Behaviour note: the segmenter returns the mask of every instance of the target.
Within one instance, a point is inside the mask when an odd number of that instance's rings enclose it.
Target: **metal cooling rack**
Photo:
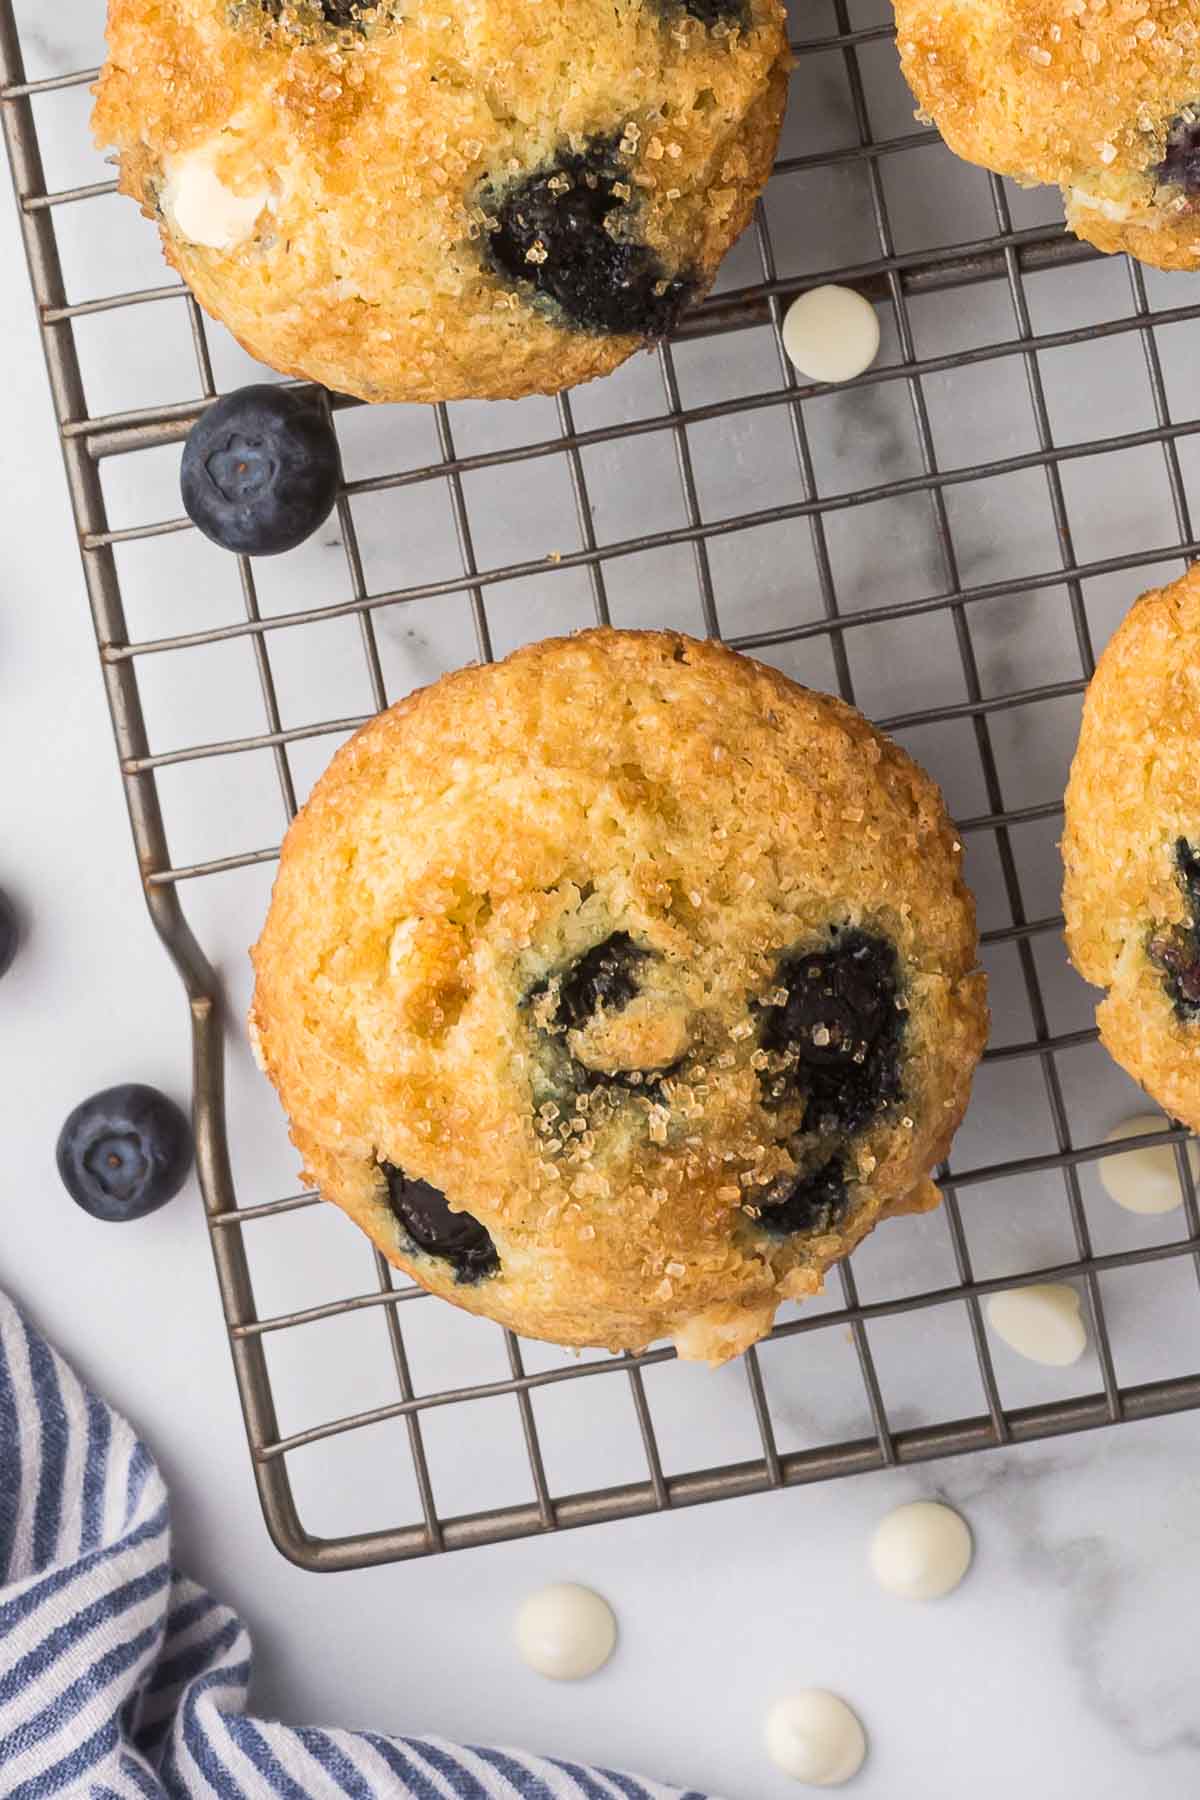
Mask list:
[[[1200,1264],[1200,1218],[1183,1131],[1171,1128],[1146,1141],[1175,1145],[1186,1230],[1098,1252],[1084,1199],[1089,1166],[1116,1148],[1073,1126],[1064,1066],[1096,1038],[1090,1026],[1056,1029],[1040,954],[1062,925],[1051,909],[1029,904],[1015,833],[1057,820],[1061,793],[1007,805],[995,737],[1005,715],[1078,700],[1094,664],[1085,585],[1197,554],[1182,458],[1200,419],[1173,417],[1157,331],[1200,317],[1200,302],[1152,308],[1142,270],[1128,266],[1128,303],[1114,316],[1053,331],[1035,331],[1028,286],[1095,257],[1054,223],[1014,228],[1009,189],[988,180],[989,230],[971,240],[898,249],[888,175],[908,151],[935,143],[931,132],[876,133],[862,57],[892,36],[885,23],[853,24],[847,0],[832,0],[828,29],[797,42],[800,83],[818,56],[844,81],[853,138],[782,158],[771,193],[795,178],[854,165],[874,228],[876,253],[846,266],[779,275],[768,206],[758,209],[750,279],[717,294],[684,322],[679,339],[731,344],[738,332],[770,332],[778,371],[763,389],[692,405],[681,396],[677,346],[658,351],[661,400],[642,416],[579,428],[571,394],[558,397],[553,434],[471,455],[456,452],[452,411],[433,409],[438,455],[428,463],[347,483],[338,512],[351,598],[286,612],[263,612],[252,564],[240,563],[243,614],[233,623],[134,641],[127,626],[117,548],[188,528],[182,519],[110,529],[101,478],[106,461],[178,443],[215,391],[209,324],[176,284],[69,297],[60,259],[59,219],[113,191],[107,179],[47,192],[38,113],[48,98],[92,82],[95,69],[27,81],[12,0],[0,0],[0,105],[147,907],[186,987],[192,1017],[197,1156],[219,1282],[259,1492],[270,1533],[285,1555],[313,1569],[355,1567],[909,1463],[1200,1406],[1200,1373],[1177,1368],[1140,1382],[1119,1379],[1102,1288],[1113,1272]],[[841,1299],[788,1318],[734,1376],[753,1417],[756,1453],[726,1466],[668,1469],[646,1379],[672,1352],[526,1366],[531,1347],[504,1333],[504,1377],[418,1389],[402,1324],[421,1291],[400,1286],[376,1254],[372,1289],[260,1316],[246,1241],[270,1220],[317,1205],[316,1194],[252,1200],[235,1192],[226,1131],[221,991],[184,912],[183,886],[274,860],[276,845],[174,864],[168,848],[161,770],[261,750],[273,759],[285,815],[298,803],[292,757],[305,740],[345,734],[357,716],[283,728],[273,661],[279,633],[346,616],[357,620],[374,705],[390,701],[376,633],[386,617],[419,600],[465,597],[480,658],[492,656],[489,596],[558,571],[582,571],[596,620],[608,620],[612,575],[621,560],[652,548],[689,547],[703,629],[721,634],[722,593],[713,558],[719,539],[785,521],[807,540],[820,596],[816,616],[729,638],[765,656],[822,639],[840,692],[855,699],[848,639],[865,626],[941,617],[953,635],[961,696],[881,721],[896,733],[955,722],[970,734],[986,803],[960,826],[971,847],[989,841],[1007,920],[984,933],[985,953],[1009,957],[1006,976],[1033,1029],[988,1050],[987,1066],[1023,1062],[1037,1077],[1052,1126],[1051,1148],[1023,1155],[1020,1121],[997,1121],[1012,1153],[943,1171],[945,1205],[935,1229],[948,1233],[954,1278],[861,1302],[853,1268],[840,1268]],[[823,279],[851,283],[870,296],[895,327],[895,355],[845,390],[906,395],[918,461],[914,472],[851,491],[823,477],[821,388],[799,383],[779,345],[780,317],[791,296]],[[1016,1406],[1002,1400],[980,1300],[1017,1280],[1074,1280],[1088,1297],[1101,1389]],[[384,1319],[394,1365],[396,1397],[284,1434],[280,1428],[265,1347],[269,1339],[367,1310]],[[420,1516],[378,1529],[321,1536],[307,1530],[294,1499],[289,1457],[389,1419],[404,1424]],[[142,659],[241,639],[254,657],[261,691],[261,731],[154,753],[143,716]],[[177,308],[190,332],[199,391],[138,410],[89,414],[76,337],[79,320],[141,306]],[[507,1395],[524,1436],[529,1500],[443,1516],[425,1445],[435,1411]],[[966,1314],[982,1402],[970,1415],[899,1424],[883,1398],[888,1379],[871,1341],[886,1322],[936,1309]],[[643,1448],[644,1476],[589,1492],[556,1491],[547,1476],[536,1406],[545,1390],[568,1381],[585,1407],[597,1380],[627,1385]],[[917,596],[849,608],[836,580],[829,532],[845,510],[908,496],[930,509],[937,548],[937,574]],[[1175,527],[1162,541],[1080,561],[1076,554],[1066,486],[1073,463],[1157,445]],[[1040,470],[1058,543],[1056,561],[1020,578],[964,582],[951,504],[955,488]],[[1056,441],[1043,380],[1047,353],[1129,334],[1141,345],[1154,420],[1147,428]],[[566,465],[578,547],[496,567],[477,557],[467,483],[478,471],[528,464],[533,476],[550,461]],[[355,520],[362,496],[439,483],[449,495],[462,568],[450,577],[374,592],[367,581]],[[1013,455],[940,467],[927,396],[932,379],[997,362],[1028,390],[1037,447]],[[759,508],[749,482],[740,509],[706,518],[692,454],[697,428],[754,414],[787,418],[795,498]],[[599,540],[586,466],[589,451],[655,433],[671,443],[685,523],[651,534]],[[801,1363],[813,1333],[851,1335],[868,1427],[787,1450],[779,1439],[778,1380]],[[1059,678],[994,692],[981,678],[976,639],[982,610],[1024,595],[1068,610],[1077,665]],[[963,1197],[1049,1176],[1062,1183],[1070,1246],[1049,1264],[1031,1243],[994,1276],[977,1276]],[[963,289],[967,309],[982,289],[1007,296],[1011,323],[999,336],[934,355],[920,353],[912,315],[918,297]]]

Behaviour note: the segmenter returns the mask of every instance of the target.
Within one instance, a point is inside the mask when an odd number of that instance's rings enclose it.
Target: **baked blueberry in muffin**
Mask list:
[[[304,34],[326,27],[336,29],[365,29],[366,20],[376,17],[381,9],[373,0],[296,0],[290,5],[284,0],[234,0],[233,13],[243,26],[256,23],[255,12],[287,31]]]
[[[529,303],[568,328],[594,333],[634,333],[650,339],[666,336],[697,283],[688,273],[672,274],[637,232],[637,210],[616,139],[594,141],[580,155],[564,148],[549,166],[518,179],[499,191],[481,196],[491,223],[482,240],[488,262],[503,278],[528,292]]]
[[[1003,0],[982,9],[971,0],[896,0],[897,38],[905,74],[925,114],[936,123],[949,146],[964,158],[1029,185],[1059,185],[1071,229],[1104,251],[1125,251],[1164,270],[1200,268],[1200,154],[1200,71],[1196,55],[1196,13],[1191,0],[1136,0],[1132,7],[1071,0]]]
[[[1179,194],[1190,200],[1200,195],[1200,111],[1189,108],[1186,113],[1178,114],[1168,127],[1163,158],[1153,169],[1158,185],[1178,190]]]
[[[824,1272],[884,1216],[937,1203],[930,1177],[963,1111],[987,1023],[971,899],[960,877],[960,848],[932,781],[853,710],[722,647],[669,634],[604,631],[529,646],[499,665],[458,671],[382,714],[340,751],[289,833],[256,961],[253,1032],[311,1179],[426,1288],[527,1335],[621,1350],[671,1337],[682,1354],[720,1362],[767,1332],[781,1301],[819,1292]]]
[[[1164,984],[1178,1017],[1185,1021],[1195,1019],[1200,1013],[1200,859],[1187,839],[1180,837],[1174,846],[1174,860],[1177,879],[1183,896],[1185,912],[1181,921],[1152,927],[1147,943],[1147,955],[1162,973]]]
[[[1082,976],[1108,992],[1096,1011],[1102,1039],[1109,1051],[1170,1115],[1200,1130],[1200,804],[1195,773],[1200,717],[1196,670],[1200,667],[1200,576],[1194,568],[1175,584],[1142,595],[1110,640],[1089,687],[1066,799],[1064,909],[1070,953]]]
[[[407,1177],[401,1170],[386,1162],[379,1164],[387,1187],[389,1205],[415,1256],[426,1256],[445,1264],[457,1282],[476,1282],[496,1272],[499,1266],[494,1245],[485,1227],[467,1213],[451,1210],[445,1196],[427,1183]]]
[[[769,174],[786,97],[789,54],[782,0],[404,0],[109,0],[109,56],[96,93],[95,136],[119,152],[120,184],[159,225],[165,252],[202,304],[268,365],[371,400],[434,400],[550,392],[605,372],[672,329],[683,307],[706,292]]]

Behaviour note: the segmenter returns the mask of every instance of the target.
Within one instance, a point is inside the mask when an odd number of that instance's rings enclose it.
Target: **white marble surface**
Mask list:
[[[7,1076],[0,1278],[152,1441],[174,1486],[179,1559],[243,1609],[258,1643],[255,1705],[283,1717],[490,1738],[637,1767],[739,1800],[780,1800],[794,1789],[766,1763],[760,1724],[768,1702],[794,1686],[840,1690],[864,1719],[872,1747],[856,1796],[1181,1800],[1196,1790],[1200,1708],[1192,1664],[1200,1587],[1200,1426],[1193,1417],[404,1566],[322,1578],[293,1569],[270,1547],[258,1513],[196,1190],[136,1229],[104,1229],[75,1212],[57,1183],[51,1152],[60,1120],[80,1095],[117,1078],[150,1079],[185,1097],[189,1054],[182,996],[141,906],[12,209],[0,195],[0,331],[5,375],[0,457],[0,733],[5,763],[0,875],[30,922],[26,944],[0,995],[0,1066]],[[899,1500],[942,1495],[970,1519],[977,1561],[961,1591],[937,1606],[907,1606],[875,1588],[865,1558],[873,1524]],[[511,1615],[524,1593],[552,1580],[581,1580],[610,1598],[622,1624],[617,1656],[593,1682],[553,1689],[521,1667],[508,1644]],[[378,1313],[271,1344],[286,1429],[391,1396]],[[960,1309],[873,1326],[887,1406],[899,1426],[980,1410],[980,1394]],[[830,518],[830,549],[847,606],[937,591],[942,582],[925,502],[883,503]],[[1122,1381],[1179,1373],[1200,1363],[1195,1276],[1177,1263],[1107,1279],[1104,1291]],[[94,411],[198,392],[178,302],[80,332]],[[146,705],[155,749],[261,728],[249,653],[147,660]],[[764,1369],[784,1449],[867,1429],[851,1347],[832,1330],[765,1352]],[[305,1519],[326,1532],[414,1517],[401,1437],[361,1433],[295,1471]],[[808,412],[823,491],[845,491],[913,471],[917,452],[901,387],[814,401]],[[607,1375],[538,1398],[555,1491],[641,1475],[628,1395]],[[1174,539],[1158,451],[1063,472],[1082,561]],[[950,491],[964,581],[1053,568],[1056,551],[1040,475]],[[202,856],[270,841],[281,823],[270,774],[248,760],[163,783],[175,854]],[[528,1497],[512,1401],[429,1416],[429,1454],[444,1511]],[[189,536],[161,539],[122,558],[133,631],[147,637],[238,612],[228,567]],[[756,1453],[742,1377],[668,1367],[646,1376],[669,1470]],[[1152,422],[1137,341],[1126,337],[1043,358],[1051,417],[1062,441]],[[966,1190],[963,1210],[978,1272],[1006,1276],[1071,1253],[1061,1181],[1045,1177]],[[264,1312],[370,1286],[362,1243],[342,1220],[311,1211],[268,1229],[253,1263]],[[936,620],[854,633],[850,653],[861,703],[881,717],[962,695],[953,643]],[[1014,364],[929,381],[932,425],[946,466],[1032,448],[1029,406]],[[807,528],[714,543],[714,577],[730,631],[814,610]],[[1061,588],[979,607],[973,622],[986,691],[1077,674]],[[842,170],[771,201],[785,268],[816,268],[873,255],[859,176]],[[900,243],[964,237],[988,228],[982,178],[922,149],[885,166]],[[161,280],[152,234],[130,207],[108,200],[61,216],[72,298]],[[778,414],[760,413],[695,446],[708,516],[797,491]],[[272,639],[286,723],[368,706],[354,633],[307,627]],[[959,1168],[1051,1143],[1036,1072],[1025,1062],[989,1065],[955,1157]],[[275,1108],[236,1037],[229,1063],[235,1166],[246,1199],[289,1192],[293,1175]],[[1058,791],[1076,720],[1074,702],[995,719],[1006,800],[1022,805]],[[588,459],[600,536],[673,522],[673,471],[646,449]],[[193,885],[186,900],[237,1006],[270,871]],[[437,510],[396,499],[359,519],[373,587],[442,572],[447,551]],[[396,693],[470,652],[463,608],[444,603],[379,618],[381,654]],[[426,1304],[405,1310],[418,1385],[504,1373],[491,1329]],[[868,1299],[953,1278],[944,1222],[934,1218],[881,1232],[855,1263]],[[505,562],[572,530],[548,466],[532,512],[515,488],[474,494],[483,562]],[[614,618],[697,624],[689,557],[610,566]],[[99,0],[19,1],[37,75],[96,61]],[[1037,325],[1116,316],[1130,306],[1126,274],[1109,264],[1029,284]],[[1138,1104],[1130,1086],[1091,1049],[1060,1060],[1077,1142],[1095,1141]],[[1013,335],[999,287],[922,301],[913,320],[923,351]],[[497,648],[588,615],[585,585],[564,575],[494,595]],[[680,353],[688,400],[776,380],[765,333]],[[105,466],[114,522],[173,515],[175,451]],[[838,66],[810,62],[788,132],[794,150],[852,137]],[[355,415],[347,451],[358,472],[429,454],[424,414]],[[318,604],[346,580],[336,541],[263,571],[263,608]],[[964,813],[985,810],[965,740],[949,728],[906,733]],[[46,106],[51,185],[96,177],[77,95]],[[1097,1389],[1095,1356],[1068,1371],[1039,1371],[993,1346],[1007,1404]],[[1123,1214],[1085,1171],[1083,1191],[1097,1248],[1166,1241],[1180,1221]],[[554,428],[538,406],[454,411],[464,449]],[[1017,850],[1031,916],[1056,910],[1054,824],[1020,833]],[[1036,946],[1055,1031],[1086,1023],[1088,1000],[1051,937]],[[650,364],[576,396],[585,425],[656,400]],[[1030,1036],[1028,1009],[1008,949],[991,956],[998,1042]],[[1198,401],[1191,337],[1176,327],[1160,334],[1171,403],[1189,417]],[[879,132],[910,124],[882,45],[863,53]],[[1090,581],[1086,602],[1099,645],[1139,584],[1141,574]],[[985,926],[1007,921],[994,862],[981,842],[971,848]],[[818,639],[780,659],[812,681],[830,680]],[[321,737],[294,758],[302,792],[333,746]],[[1156,306],[1194,296],[1194,282],[1150,278]],[[247,364],[216,337],[219,379],[236,382]],[[1039,196],[1016,198],[1021,222],[1052,214]],[[530,1366],[552,1367],[559,1353],[530,1346]],[[896,357],[895,326],[885,317],[883,357]],[[801,24],[831,29],[815,3]]]

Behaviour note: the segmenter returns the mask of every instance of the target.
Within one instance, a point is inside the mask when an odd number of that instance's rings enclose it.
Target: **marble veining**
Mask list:
[[[1182,1649],[1200,1601],[1200,1474],[1191,1458],[1152,1440],[1153,1427],[1126,1427],[1123,1456],[1115,1466],[1103,1434],[1090,1435],[1075,1445],[980,1457],[939,1470],[938,1495],[965,1512],[983,1548],[984,1579],[1013,1581],[1035,1610],[1039,1628],[1056,1632],[1067,1672],[1098,1730],[1140,1758],[1200,1752],[1200,1699],[1191,1656]]]
[[[103,9],[98,0],[95,5],[76,3],[49,7],[42,0],[16,0],[15,11],[28,72],[33,79],[69,73],[88,66],[99,57]]]

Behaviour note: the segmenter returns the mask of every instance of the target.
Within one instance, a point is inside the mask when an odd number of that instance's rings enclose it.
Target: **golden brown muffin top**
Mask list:
[[[1200,788],[1195,771],[1200,730],[1200,572],[1195,567],[1173,585],[1141,596],[1109,642],[1088,690],[1066,798],[1064,909],[1071,958],[1085,979],[1110,991],[1096,1013],[1103,1040],[1113,1055],[1171,1115],[1200,1130]]]
[[[1071,228],[1105,251],[1126,250],[1162,268],[1200,267],[1200,223],[1195,216],[1200,189],[1200,112],[1200,28],[1193,0],[896,0],[897,35],[904,72],[921,105],[956,154],[1029,185],[1044,182],[1061,186]]]
[[[709,1356],[759,1336],[782,1298],[819,1289],[821,1270],[889,1210],[929,1199],[927,1179],[961,1113],[985,1025],[972,904],[960,878],[960,847],[932,782],[853,710],[722,647],[666,633],[601,631],[529,646],[499,665],[461,670],[383,713],[340,751],[289,834],[256,962],[255,1031],[311,1176],[426,1285],[532,1335],[622,1347],[667,1334]],[[788,1017],[789,986],[826,978],[823,957],[857,956],[884,998],[865,998],[864,1070],[845,1066],[846,1093],[814,1109],[774,1020]],[[388,1206],[387,1167],[431,1185],[491,1233],[500,1273],[472,1286],[416,1257]],[[773,1236],[760,1221],[783,1185],[834,1164],[848,1196],[805,1233]],[[897,1084],[865,1040],[899,1047]],[[819,1024],[813,1042],[837,1053]]]
[[[780,0],[535,0],[422,0],[325,9],[251,0],[109,0],[109,59],[98,87],[94,126],[99,143],[120,150],[121,186],[161,222],[165,251],[203,302],[263,361],[370,399],[431,399],[552,389],[614,366],[642,342],[668,329],[681,305],[704,291],[767,176],[784,101],[789,55]],[[250,212],[230,238],[204,234],[180,196],[199,173],[243,200]],[[580,232],[592,275],[578,275]]]

